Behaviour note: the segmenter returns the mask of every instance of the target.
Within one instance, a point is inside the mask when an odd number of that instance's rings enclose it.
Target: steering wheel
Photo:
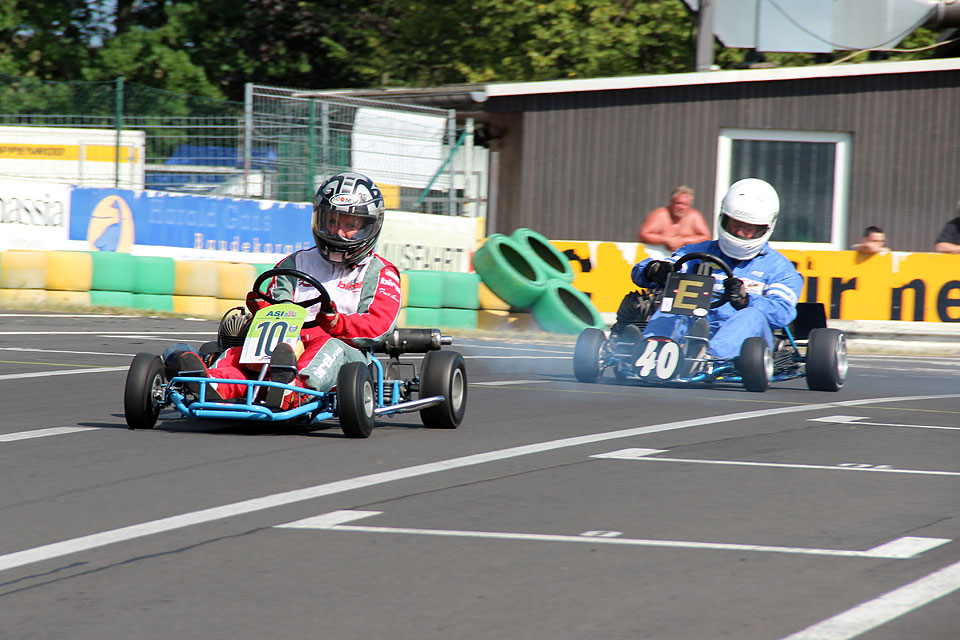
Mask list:
[[[728,265],[719,258],[710,254],[702,252],[690,252],[680,257],[674,264],[676,271],[679,271],[683,265],[692,260],[700,260],[702,265],[714,265],[720,268],[727,278],[733,277],[732,271]],[[724,293],[714,298],[711,303],[710,308],[713,309],[720,307],[728,301],[726,291]],[[711,271],[704,275],[710,275]]]
[[[281,268],[275,268],[266,271],[259,275],[253,284],[253,291],[257,297],[271,304],[277,304],[285,302],[292,302],[304,308],[308,308],[320,302],[322,310],[331,310],[331,298],[323,285],[312,276],[304,272],[295,269]],[[277,300],[259,289],[265,281],[277,276],[290,276],[304,281],[317,290],[320,295],[315,298],[299,302]]]

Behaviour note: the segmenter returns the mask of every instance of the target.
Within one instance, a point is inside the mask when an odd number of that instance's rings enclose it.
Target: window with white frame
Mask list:
[[[767,130],[722,129],[718,142],[715,229],[721,201],[729,186],[741,178],[754,177],[764,179],[775,187],[781,199],[781,213],[771,241],[784,249],[796,244],[809,249],[813,245],[833,249],[846,249],[847,197],[848,189],[850,133],[835,133]]]

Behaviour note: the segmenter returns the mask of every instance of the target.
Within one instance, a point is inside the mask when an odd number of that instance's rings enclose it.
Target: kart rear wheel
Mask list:
[[[374,412],[377,396],[374,385],[373,379],[367,366],[361,362],[350,362],[342,366],[338,374],[337,383],[337,395],[339,411],[339,422],[344,435],[349,438],[367,438],[371,435],[375,422]]]
[[[420,410],[421,421],[427,428],[455,429],[460,425],[465,413],[467,397],[467,378],[464,361],[460,353],[453,351],[429,351],[424,358],[420,373],[419,398],[442,395],[445,399],[441,404]]]
[[[600,361],[600,355],[606,340],[605,334],[601,330],[594,328],[586,328],[579,335],[576,344],[573,357],[573,367],[576,378],[581,382],[594,383],[598,381],[603,373]]]
[[[848,370],[847,349],[845,337],[841,330],[829,328],[815,328],[809,333],[806,355],[806,379],[808,388],[812,390],[836,392],[841,389],[846,379]]]
[[[163,362],[159,356],[148,353],[138,353],[133,359],[126,378],[124,393],[124,410],[126,423],[130,429],[149,429],[155,426],[161,407],[164,391]]]
[[[773,375],[773,359],[770,348],[764,339],[760,337],[751,337],[746,339],[742,346],[738,363],[738,368],[741,374],[743,386],[747,390],[753,392],[765,392],[769,386]]]

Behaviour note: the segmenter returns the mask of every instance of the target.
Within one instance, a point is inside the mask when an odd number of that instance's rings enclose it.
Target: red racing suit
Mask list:
[[[351,266],[329,262],[314,247],[293,253],[279,262],[275,267],[295,269],[309,274],[323,284],[338,312],[331,325],[321,312],[319,303],[308,308],[307,319],[300,334],[304,350],[298,358],[299,376],[292,382],[321,392],[334,388],[340,367],[350,361],[370,362],[370,356],[359,349],[372,347],[394,329],[401,309],[401,286],[398,268],[373,252]],[[260,367],[250,368],[240,363],[241,347],[232,347],[223,353],[208,372],[211,378],[256,379]],[[291,276],[277,276],[270,281],[266,293],[277,300],[299,302],[317,297],[316,289]],[[246,385],[212,383],[223,399],[243,397],[246,393]],[[251,294],[247,295],[247,306],[253,312],[269,304]]]

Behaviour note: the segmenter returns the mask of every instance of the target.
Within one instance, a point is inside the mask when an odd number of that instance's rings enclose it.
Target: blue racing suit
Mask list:
[[[723,359],[731,359],[739,356],[742,344],[749,337],[761,335],[773,349],[772,329],[787,326],[796,316],[796,307],[803,284],[803,278],[788,259],[768,245],[764,245],[759,254],[748,260],[736,260],[722,253],[716,240],[682,246],[670,256],[669,261],[674,262],[687,253],[703,252],[721,259],[731,268],[733,275],[744,282],[748,296],[748,306],[738,310],[728,303],[709,311],[710,336],[709,349],[713,356]],[[646,325],[644,337],[656,335],[669,337],[678,342],[687,333],[695,318],[691,316],[664,313],[658,310]],[[653,259],[648,258],[634,265],[631,274],[633,282],[642,287],[648,288],[655,285],[643,276],[644,267]],[[718,270],[713,274],[717,280],[715,291],[722,294],[724,274]],[[693,272],[700,261],[692,259],[680,269],[684,272]]]

